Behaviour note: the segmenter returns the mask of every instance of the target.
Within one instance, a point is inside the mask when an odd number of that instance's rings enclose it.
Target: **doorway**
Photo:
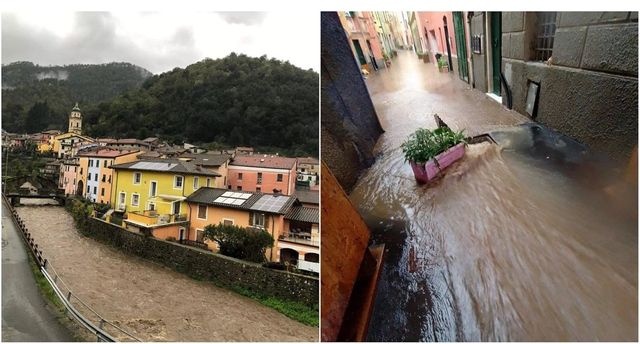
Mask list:
[[[174,215],[178,215],[180,214],[180,210],[181,202],[179,201],[175,201],[173,204],[173,213]]]
[[[366,60],[361,46],[359,40],[352,40],[354,47],[356,51],[357,57],[361,66],[364,65],[366,65]]]
[[[460,78],[465,81],[469,83],[468,68],[467,57],[466,40],[466,36],[464,28],[464,23],[463,16],[462,12],[453,12],[454,30],[456,41],[456,47],[458,59],[458,70]]]
[[[501,70],[501,39],[502,35],[501,28],[501,12],[490,12],[491,40],[491,55],[492,77],[492,87],[491,92],[498,96],[501,96],[501,82],[500,78]]]

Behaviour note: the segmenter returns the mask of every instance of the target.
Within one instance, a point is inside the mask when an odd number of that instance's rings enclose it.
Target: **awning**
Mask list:
[[[183,196],[167,195],[163,194],[159,194],[158,197],[162,199],[174,201],[182,201],[186,199],[187,198]]]

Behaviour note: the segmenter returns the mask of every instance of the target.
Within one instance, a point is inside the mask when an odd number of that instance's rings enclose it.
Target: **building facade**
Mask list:
[[[94,151],[81,152],[77,155],[78,161],[78,166],[81,167],[83,173],[79,175],[79,179],[77,189],[81,191],[83,196],[93,202],[98,203],[106,204],[111,202],[112,178],[113,171],[110,167],[116,164],[120,164],[135,161],[141,152],[137,150],[132,151],[102,148]]]
[[[288,158],[284,157],[254,154],[247,156],[236,156],[228,166],[228,189],[233,190],[242,191],[272,193],[278,189],[282,194],[287,195],[293,194],[295,190],[297,162],[296,158]]]
[[[205,186],[207,178],[219,178],[219,174],[202,169],[188,162],[174,159],[166,159],[162,160],[141,160],[120,164],[111,165],[113,171],[111,198],[111,204],[116,212],[123,213],[126,218],[124,222],[127,229],[136,232],[144,232],[160,238],[174,237],[178,238],[180,228],[186,228],[188,211],[187,206],[184,201],[192,193]]]
[[[621,162],[627,162],[637,144],[638,100],[638,12],[505,12],[492,17],[500,18],[501,25],[489,22],[485,27],[497,27],[501,29],[501,69],[504,78],[501,87],[503,104],[545,125],[577,140]]]
[[[266,257],[269,261],[287,263],[304,270],[319,272],[319,244],[318,209],[305,207],[295,197],[278,194],[268,194],[256,192],[236,191],[217,188],[202,188],[187,198],[190,224],[186,239],[205,243],[214,251],[218,249],[216,243],[203,239],[205,228],[209,225],[226,224],[263,230],[267,231],[274,239],[274,247],[266,251]]]
[[[385,62],[375,25],[373,15],[369,12],[359,12],[351,11],[349,12],[338,12],[342,26],[349,40],[352,51],[355,59],[362,69],[366,69],[370,72],[385,67]]]

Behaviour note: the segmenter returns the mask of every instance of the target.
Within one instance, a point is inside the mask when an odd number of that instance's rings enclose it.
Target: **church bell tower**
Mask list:
[[[73,133],[77,133],[75,134],[81,135],[82,131],[82,115],[79,108],[77,101],[71,112],[69,116],[69,127],[68,132]]]

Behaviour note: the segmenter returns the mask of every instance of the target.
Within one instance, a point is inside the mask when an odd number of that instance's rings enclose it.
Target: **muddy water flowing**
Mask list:
[[[625,205],[637,210],[637,189],[620,203],[605,192],[609,176],[593,173],[593,166],[585,165],[580,151],[571,151],[564,141],[557,139],[552,148],[537,145],[530,129],[507,129],[508,125],[526,121],[503,109],[494,110],[490,100],[456,96],[468,91],[463,87],[453,86],[421,64],[401,54],[391,71],[371,77],[368,81],[373,100],[386,131],[377,144],[378,160],[360,179],[350,197],[372,229],[374,242],[384,242],[388,249],[369,332],[369,340],[530,340],[637,340],[637,215],[620,210]],[[416,184],[409,166],[404,161],[400,146],[406,135],[420,126],[434,127],[429,111],[435,109],[452,127],[483,131],[498,130],[499,144],[470,145],[463,160],[453,165],[442,179],[429,187]],[[416,79],[416,70],[427,82],[401,83],[403,75],[410,80]],[[448,97],[441,94],[441,89],[448,89]]]

